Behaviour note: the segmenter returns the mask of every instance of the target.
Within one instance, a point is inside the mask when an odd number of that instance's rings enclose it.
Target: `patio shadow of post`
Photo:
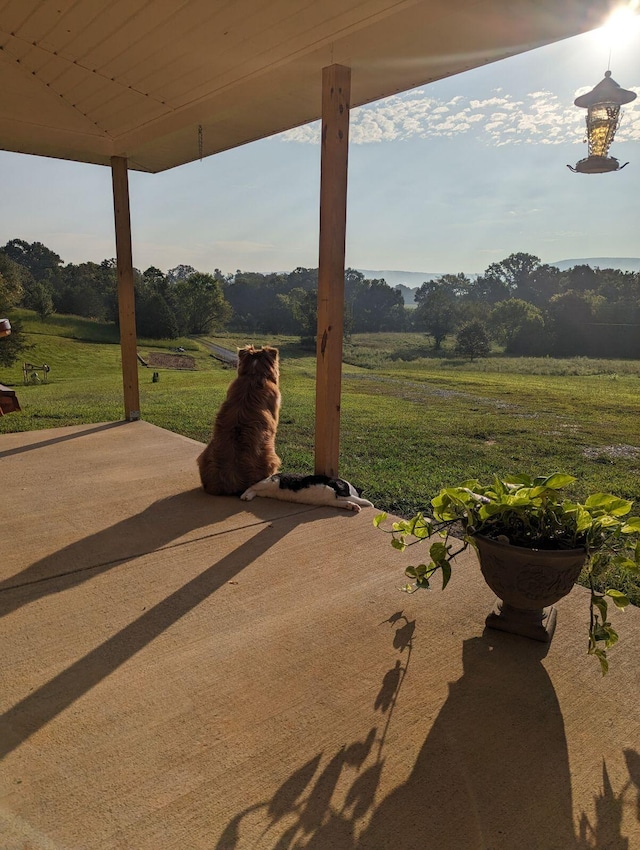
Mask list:
[[[235,513],[248,510],[242,503],[230,498],[219,499],[205,494],[199,487],[155,501],[142,511],[100,531],[85,537],[35,562],[20,572],[0,582],[0,618],[45,596],[75,587],[121,564],[152,552],[182,544],[180,538],[200,528],[211,527],[208,533],[196,538],[214,537],[219,533],[226,533],[229,529],[215,530],[215,524],[224,522]],[[260,516],[261,505],[250,509],[251,514],[244,526],[238,526],[232,530],[269,521]],[[311,510],[307,505],[299,513]],[[194,542],[192,537],[183,543]]]
[[[283,538],[297,525],[312,517],[303,514],[284,518],[272,525],[266,525],[254,536],[161,601],[138,618],[15,705],[0,717],[0,759],[7,755],[151,642]]]
[[[131,424],[125,420],[105,423],[76,432],[70,434],[68,433],[11,449],[0,451],[0,459],[40,449],[72,440],[81,439],[89,435],[109,430]],[[47,434],[46,430],[39,433]]]

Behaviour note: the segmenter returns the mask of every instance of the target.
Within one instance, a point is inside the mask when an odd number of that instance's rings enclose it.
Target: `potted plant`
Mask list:
[[[640,575],[640,517],[629,517],[633,502],[610,494],[594,493],[583,502],[572,501],[564,492],[577,479],[562,473],[533,478],[523,474],[492,481],[488,486],[473,479],[443,490],[431,501],[431,515],[417,514],[410,519],[395,521],[390,528],[384,526],[387,515],[383,513],[374,517],[374,525],[392,535],[392,545],[401,551],[424,540],[430,540],[429,562],[407,567],[405,574],[414,581],[402,589],[408,592],[428,588],[435,573],[441,571],[443,590],[450,579],[453,559],[470,545],[476,549],[484,578],[499,598],[497,607],[487,618],[486,625],[548,642],[552,638],[556,617],[554,603],[568,593],[584,567],[591,592],[587,651],[598,658],[604,675],[608,671],[607,650],[619,639],[607,616],[608,600],[621,609],[629,604],[628,596],[616,589],[596,590],[597,579],[609,565]]]

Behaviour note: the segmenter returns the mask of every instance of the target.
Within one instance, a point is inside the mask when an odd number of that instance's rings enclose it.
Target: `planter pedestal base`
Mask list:
[[[556,624],[557,612],[553,605],[539,609],[524,609],[516,608],[502,601],[498,600],[492,613],[488,615],[485,622],[487,627],[523,636],[543,642],[549,643],[552,639]]]

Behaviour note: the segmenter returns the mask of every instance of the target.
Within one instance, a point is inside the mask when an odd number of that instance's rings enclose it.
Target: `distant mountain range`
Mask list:
[[[557,267],[563,271],[578,265],[588,265],[594,268],[605,269],[609,268],[614,269],[618,269],[624,272],[636,272],[640,271],[640,258],[598,257],[600,258],[574,259],[561,260],[549,264]]]
[[[377,270],[357,269],[368,279],[384,279],[387,284],[401,290],[406,306],[415,306],[414,293],[423,282],[437,279],[447,272],[420,272],[396,270]],[[604,269],[609,268],[618,269],[625,272],[640,272],[640,258],[599,257],[595,258],[582,258],[561,260],[549,263],[563,271],[578,265],[588,265],[594,268]],[[479,273],[468,273],[467,277],[473,278],[477,277]]]
[[[389,286],[395,287],[401,285],[412,288],[418,288],[423,282],[433,280],[438,278],[447,272],[436,273],[418,272],[395,270],[374,270],[358,269],[366,278],[371,280],[383,278]]]

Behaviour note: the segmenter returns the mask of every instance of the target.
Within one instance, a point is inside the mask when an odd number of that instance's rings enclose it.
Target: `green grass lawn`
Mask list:
[[[580,478],[576,497],[597,489],[635,500],[640,513],[640,361],[594,361],[583,358],[566,359],[492,357],[472,363],[454,359],[446,352],[434,357],[423,335],[382,334],[355,336],[349,342],[343,374],[340,474],[357,484],[378,508],[405,515],[421,510],[442,486],[475,477],[489,480],[494,474],[567,472]],[[114,327],[73,317],[55,316],[43,323],[25,311],[22,318],[32,346],[25,359],[51,365],[48,384],[23,386],[21,363],[0,372],[0,382],[16,386],[23,412],[0,418],[0,433],[121,419],[123,415],[119,348]],[[139,367],[142,417],[148,421],[206,443],[213,418],[234,375],[193,340],[163,342],[139,340],[140,354],[183,346],[196,360],[196,371],[187,371]],[[288,337],[250,337],[237,335],[216,337],[211,340],[231,348],[248,343],[278,345],[281,353],[282,407],[277,446],[285,470],[296,472],[313,472],[315,381],[315,354]],[[160,381],[152,383],[152,371],[160,372]]]

